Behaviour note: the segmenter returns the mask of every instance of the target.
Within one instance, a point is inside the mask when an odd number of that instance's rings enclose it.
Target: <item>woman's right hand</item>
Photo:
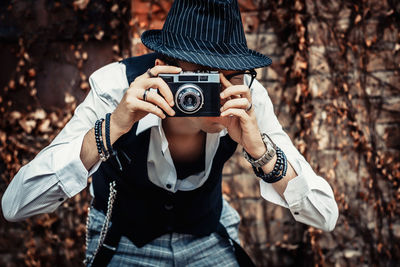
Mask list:
[[[165,65],[157,65],[135,79],[125,93],[121,101],[111,115],[111,126],[114,137],[121,136],[130,130],[134,123],[138,121],[149,113],[155,114],[163,120],[166,116],[164,112],[171,116],[175,116],[175,111],[171,108],[174,104],[172,92],[165,81],[161,78],[157,76],[162,73],[167,73],[176,74],[182,71],[182,69],[177,67]],[[147,89],[146,102],[143,98]],[[157,90],[148,90],[151,88]]]

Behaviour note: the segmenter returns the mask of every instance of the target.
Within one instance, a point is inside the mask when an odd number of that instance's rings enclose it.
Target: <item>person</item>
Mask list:
[[[269,57],[247,48],[237,0],[175,0],[162,29],[145,31],[141,36],[143,44],[156,52],[108,64],[94,72],[89,78],[91,89],[84,101],[76,109],[74,115],[56,138],[29,163],[21,168],[8,187],[2,199],[3,216],[10,221],[18,221],[36,214],[52,212],[65,200],[77,194],[87,186],[88,177],[93,176],[90,192],[94,196],[88,215],[86,265],[91,266],[109,265],[166,266],[236,266],[242,264],[238,235],[239,215],[222,196],[221,183],[223,166],[239,145],[243,148],[243,154],[252,165],[256,179],[260,180],[261,195],[264,199],[289,209],[295,220],[328,231],[333,230],[339,214],[332,190],[327,182],[315,173],[305,159],[297,150],[275,116],[272,103],[265,88],[255,79],[256,73],[253,69],[271,65]],[[187,73],[218,76],[220,87],[208,89],[204,106],[212,101],[220,105],[219,116],[197,116],[188,110],[200,100],[194,95],[190,99],[186,116],[175,116],[189,92],[173,94],[168,82],[161,75],[179,76]]]

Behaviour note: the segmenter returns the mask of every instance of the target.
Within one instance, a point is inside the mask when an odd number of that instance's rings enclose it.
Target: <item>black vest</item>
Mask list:
[[[136,136],[137,122],[129,132],[122,136],[112,145],[117,151],[124,170],[120,171],[114,157],[102,163],[99,168],[93,175],[93,185],[96,203],[97,207],[106,212],[109,192],[109,183],[115,179],[117,183],[117,198],[113,211],[113,223],[117,221],[121,228],[122,234],[128,237],[136,246],[141,247],[156,238],[168,232],[186,233],[201,236],[209,235],[216,230],[220,218],[222,207],[222,199],[221,182],[223,165],[233,154],[238,144],[227,135],[220,138],[220,143],[213,161],[210,174],[206,182],[200,187],[191,191],[179,191],[172,193],[153,184],[149,179],[147,173],[147,157],[150,138],[150,128]],[[127,77],[129,84],[138,76],[154,65],[156,54],[149,54],[144,56],[128,59],[121,62],[127,66]],[[132,160],[130,161],[123,155],[124,153]]]

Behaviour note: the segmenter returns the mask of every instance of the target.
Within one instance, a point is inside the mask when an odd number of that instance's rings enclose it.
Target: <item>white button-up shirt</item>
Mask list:
[[[14,221],[21,220],[36,214],[52,212],[66,199],[71,197],[83,190],[87,185],[87,180],[98,168],[101,163],[100,159],[88,172],[79,157],[84,136],[94,125],[96,120],[115,109],[129,86],[126,76],[125,64],[116,62],[105,66],[92,74],[89,79],[91,89],[84,101],[76,109],[74,115],[71,119],[50,145],[45,148],[29,163],[21,168],[8,187],[2,198],[2,207],[4,216],[7,220]],[[260,131],[268,134],[273,141],[283,150],[298,176],[289,181],[283,198],[276,192],[272,185],[260,180],[260,191],[263,198],[276,204],[289,208],[295,219],[300,222],[328,231],[332,230],[337,222],[338,210],[331,187],[322,177],[316,175],[308,163],[295,147],[275,116],[272,103],[265,89],[256,79],[252,86],[252,101]],[[168,142],[161,125],[161,119],[150,113],[138,122],[137,134],[151,128],[151,134],[147,162],[149,179],[156,185],[172,192],[193,190],[201,186],[207,179],[211,169],[211,164],[219,144],[220,137],[227,134],[226,129],[218,133],[207,133],[206,141],[205,170],[181,180],[177,179],[176,171],[168,147]],[[249,77],[245,77],[245,83],[249,82]]]

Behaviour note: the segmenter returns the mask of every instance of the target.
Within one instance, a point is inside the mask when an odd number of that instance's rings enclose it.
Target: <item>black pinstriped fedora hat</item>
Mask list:
[[[170,57],[213,68],[228,70],[243,70],[268,66],[271,64],[271,59],[253,50],[248,49],[244,32],[237,0],[175,0],[167,17],[162,30],[149,30],[144,32],[141,37],[143,44],[150,49]]]

